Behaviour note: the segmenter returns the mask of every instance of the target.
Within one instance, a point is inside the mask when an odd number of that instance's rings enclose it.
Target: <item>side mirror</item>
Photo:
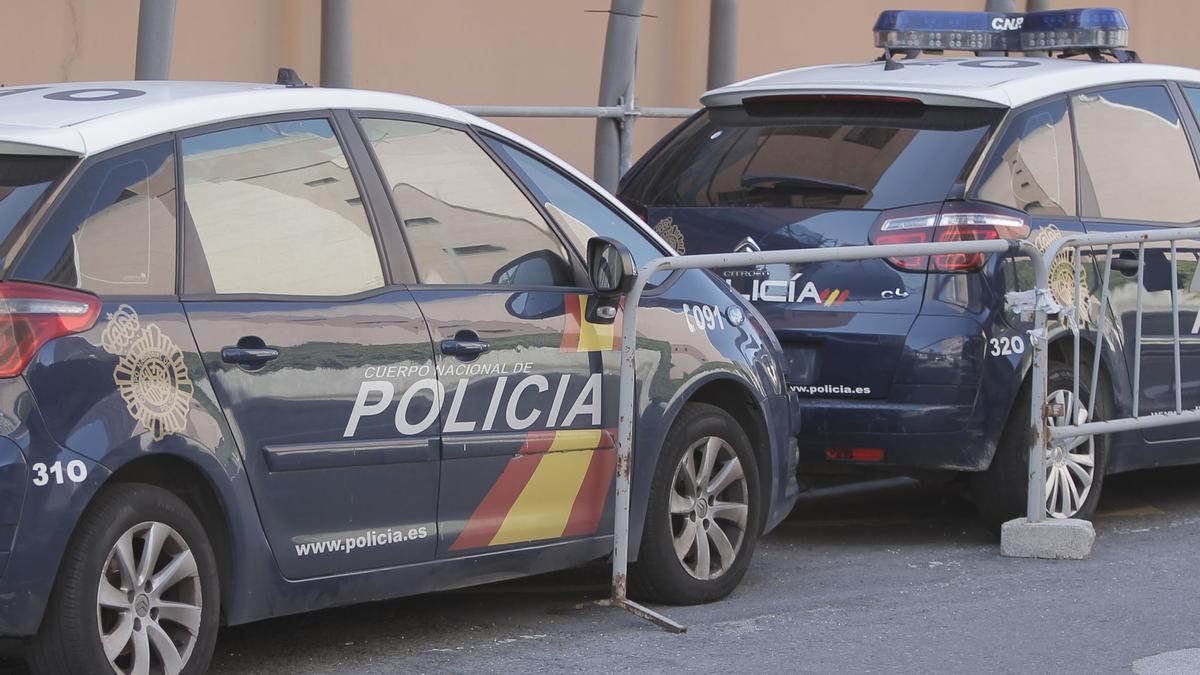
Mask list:
[[[634,260],[628,248],[616,240],[604,237],[593,237],[588,241],[587,254],[587,264],[589,277],[595,291],[593,298],[588,304],[588,313],[587,320],[594,323],[612,323],[615,319],[620,297],[631,290],[637,274]]]

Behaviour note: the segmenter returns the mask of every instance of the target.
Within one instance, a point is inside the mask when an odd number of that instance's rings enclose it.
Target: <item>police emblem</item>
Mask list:
[[[113,378],[130,415],[153,435],[155,440],[162,440],[166,435],[184,431],[194,389],[180,348],[155,324],[141,325],[136,311],[128,305],[121,305],[116,312],[108,316],[108,323],[101,336],[101,345],[105,351],[119,357]]]
[[[673,217],[668,217],[659,221],[653,228],[660,236],[680,254],[686,253],[686,244],[683,234],[680,229],[673,221]]]
[[[1060,305],[1066,307],[1074,307],[1076,287],[1075,282],[1075,269],[1076,249],[1064,246],[1056,255],[1050,266],[1049,273],[1049,286],[1054,300]],[[1064,236],[1057,226],[1050,224],[1039,229],[1034,236],[1033,243],[1044,255],[1053,244]],[[1086,304],[1090,297],[1085,270],[1081,270],[1079,289],[1080,304]]]

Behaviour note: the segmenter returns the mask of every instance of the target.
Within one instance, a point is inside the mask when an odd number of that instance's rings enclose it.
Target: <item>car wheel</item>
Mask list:
[[[1015,403],[988,471],[974,475],[973,494],[981,515],[989,526],[998,531],[1003,522],[1026,514],[1028,454],[1032,439],[1029,422],[1030,388],[1027,381]],[[1099,500],[1108,457],[1108,438],[1102,435],[1062,439],[1051,444],[1046,452],[1045,510],[1047,517],[1089,519],[1094,513]],[[1086,378],[1081,379],[1079,401],[1073,395],[1072,368],[1060,362],[1052,361],[1049,365],[1047,402],[1060,406],[1064,414],[1050,419],[1051,426],[1067,425],[1071,419],[1081,422],[1105,419],[1108,407],[1103,387],[1096,397],[1094,410],[1087,409],[1092,398]]]
[[[639,556],[630,578],[633,595],[650,601],[683,605],[710,602],[728,595],[742,579],[752,556],[761,527],[761,504],[757,465],[749,439],[734,417],[711,405],[694,403],[686,405],[672,426],[657,463],[651,489]]]
[[[36,673],[52,673],[193,674],[207,671],[215,644],[220,604],[216,560],[201,523],[184,502],[166,490],[142,484],[119,484],[105,490],[82,518],[66,554],[44,619],[28,653],[30,665]]]

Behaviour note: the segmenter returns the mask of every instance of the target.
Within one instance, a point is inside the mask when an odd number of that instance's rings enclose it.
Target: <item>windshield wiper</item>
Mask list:
[[[755,190],[768,190],[798,193],[815,192],[831,192],[844,194],[863,195],[870,194],[869,190],[857,185],[802,176],[780,175],[747,175],[742,177],[741,183],[743,188]]]

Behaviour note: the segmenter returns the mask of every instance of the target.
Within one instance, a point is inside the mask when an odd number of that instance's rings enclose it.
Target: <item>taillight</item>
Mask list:
[[[871,233],[872,244],[907,244],[937,242],[963,242],[1002,239],[1019,239],[1027,236],[1030,230],[1028,220],[1021,214],[986,205],[965,203],[947,204],[939,213],[913,214],[911,209],[884,213]],[[930,261],[928,256],[910,256],[888,259],[893,266],[905,271],[924,272],[970,272],[982,269],[987,255],[979,253],[938,254]]]
[[[85,292],[24,282],[0,282],[0,378],[8,378],[20,375],[33,357],[46,343],[57,338],[85,331],[94,326],[99,316],[102,304],[98,297]]]

